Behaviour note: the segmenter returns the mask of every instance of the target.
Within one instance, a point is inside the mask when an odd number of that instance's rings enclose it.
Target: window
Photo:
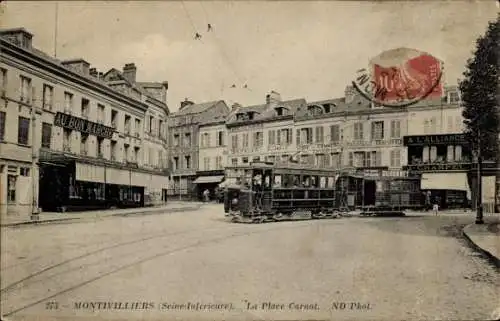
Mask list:
[[[258,148],[263,146],[263,132],[255,132],[254,135],[254,139],[253,144],[254,148]]]
[[[152,133],[154,129],[154,118],[155,117],[151,116],[149,118],[149,123],[148,127],[149,125],[148,129],[149,127],[149,132]]]
[[[8,202],[16,202],[16,193],[17,177],[14,175],[8,175],[7,187],[8,195]]]
[[[130,152],[129,154],[130,149],[130,145],[126,144],[124,146],[124,160],[125,162],[129,162],[130,160]]]
[[[315,162],[316,166],[324,166],[325,162],[325,155],[323,154],[316,154],[316,158]]]
[[[136,117],[135,122],[135,136],[137,137],[141,136],[139,135],[141,124],[140,119],[137,119]]]
[[[449,103],[452,104],[458,103],[460,101],[460,97],[458,92],[449,92]]]
[[[4,140],[5,132],[5,127],[6,113],[4,112],[0,112],[0,142]]]
[[[313,142],[313,135],[312,128],[303,128],[299,130],[301,131],[299,132],[301,133],[297,132],[297,142],[299,145],[302,144],[309,144]]]
[[[353,165],[354,167],[354,157],[353,152],[349,152],[348,157],[349,158],[348,161],[348,165],[352,167]]]
[[[401,121],[399,120],[392,120],[391,123],[391,138],[400,138],[401,136]]]
[[[63,131],[63,151],[67,152],[71,152],[71,142],[72,130],[64,128]]]
[[[268,144],[271,145],[275,145],[275,131],[273,130],[269,130],[268,133]]]
[[[392,150],[390,154],[391,158],[390,165],[391,163],[391,167],[400,167],[401,160],[400,162],[401,157],[400,150],[398,149],[396,150]]]
[[[247,164],[249,161],[248,157],[242,157],[242,163]]]
[[[206,133],[205,142],[206,145],[204,146],[209,147],[211,146],[211,137],[210,133]]]
[[[50,86],[46,84],[44,84],[43,87],[43,97],[42,108],[45,109],[51,110],[52,109],[53,101],[53,87]]]
[[[371,167],[381,166],[381,155],[382,155],[380,151],[373,151],[371,152],[367,152],[366,155],[366,166]]]
[[[97,140],[97,148],[96,153],[97,157],[102,158],[103,156],[103,145],[104,139],[100,137],[98,137]]]
[[[189,133],[185,133],[184,138],[184,146],[187,147],[191,147],[191,134]]]
[[[118,115],[118,111],[117,111],[113,109],[111,111],[111,128],[112,126],[115,130],[117,127],[117,121]]]
[[[238,134],[235,134],[231,136],[231,144],[232,142],[231,148],[232,152],[236,152],[238,148]]]
[[[101,104],[98,104],[98,110],[97,123],[103,124],[105,121],[105,106]]]
[[[131,116],[129,115],[125,115],[124,126],[124,132],[129,135],[130,135],[131,131]]]
[[[338,143],[340,140],[340,130],[339,125],[331,125],[330,128],[330,141],[333,143]]]
[[[204,170],[208,171],[209,169],[210,171],[210,158],[208,157],[204,157]]]
[[[23,117],[19,117],[18,120],[19,121],[18,128],[18,143],[24,145],[28,145],[29,139],[29,133],[30,119]]]
[[[27,177],[30,176],[30,168],[26,167],[20,167],[20,175],[23,176]]]
[[[179,146],[179,134],[174,134],[174,146],[177,147]]]
[[[260,160],[260,156],[255,156],[252,158],[252,162],[259,162]]]
[[[293,135],[292,129],[288,129],[290,128],[283,130],[283,137],[282,142],[283,142],[288,145],[292,144],[293,139],[292,135]]]
[[[133,159],[134,157],[133,161],[137,163],[139,159],[140,152],[140,148],[138,147],[134,147],[134,152]]]
[[[87,155],[88,153],[87,143],[89,135],[85,133],[83,133],[81,134],[80,147],[80,153],[83,155]]]
[[[173,171],[174,170],[178,170],[179,168],[179,159],[178,157],[174,157],[173,161],[174,165]]]
[[[462,116],[459,115],[455,117],[456,128],[456,132],[463,132],[464,130],[464,125],[463,121]]]
[[[29,103],[31,99],[31,79],[27,77],[23,76],[20,76],[21,82],[21,92],[20,101],[22,102]]]
[[[234,166],[236,166],[238,163],[238,159],[236,158],[232,158],[231,160],[231,164]]]
[[[216,169],[221,169],[223,168],[222,163],[222,156],[217,156],[216,159]]]
[[[185,158],[186,169],[190,169],[191,167],[191,158],[192,157],[188,156],[183,157]]]
[[[114,161],[116,160],[117,146],[117,142],[115,141],[111,141],[110,150],[111,156],[111,160]]]
[[[316,143],[323,143],[324,141],[324,130],[323,126],[318,126],[320,127],[316,127]]]
[[[157,121],[159,122],[158,131],[158,137],[163,138],[164,134],[163,136],[163,127],[164,125],[162,120]]]
[[[353,166],[356,167],[361,167],[366,166],[365,163],[365,152],[356,152],[352,153],[354,154]]]
[[[69,93],[70,92],[65,92],[64,95],[64,113],[70,114],[72,113],[73,101],[73,94]]]
[[[217,136],[217,146],[224,146],[224,132],[222,131],[218,131]]]
[[[41,147],[44,148],[50,148],[51,142],[51,137],[52,125],[48,123],[43,122],[42,125],[42,136]]]
[[[362,140],[364,139],[363,130],[363,124],[361,123],[355,123],[354,126],[354,140]]]
[[[5,91],[7,87],[7,70],[3,68],[0,68],[0,89],[2,92],[2,97],[5,93]]]
[[[332,153],[331,156],[331,165],[334,167],[339,167],[341,166],[340,157],[340,153]],[[351,154],[350,156],[352,156]]]
[[[246,148],[248,147],[249,143],[249,135],[248,133],[244,133],[243,136],[243,147]]]
[[[371,132],[372,140],[383,140],[384,138],[384,122],[382,121],[376,121],[371,123],[372,129],[371,127]]]

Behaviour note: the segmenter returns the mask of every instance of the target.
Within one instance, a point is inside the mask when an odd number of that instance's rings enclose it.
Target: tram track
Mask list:
[[[248,226],[241,225],[228,228],[227,226],[202,230],[211,234],[218,230],[227,232],[229,228],[232,234],[208,239],[200,239],[199,230],[183,231],[176,233],[169,233],[163,237],[194,233],[187,241],[187,245],[167,245],[141,252],[132,251],[125,255],[118,253],[111,254],[106,260],[98,258],[96,262],[87,265],[83,264],[61,272],[47,276],[45,274],[57,268],[93,255],[89,253],[85,256],[80,256],[46,268],[11,284],[2,290],[2,307],[6,307],[7,312],[2,312],[2,316],[9,316],[65,293],[76,289],[120,271],[161,257],[223,241],[233,238],[269,232],[279,229],[302,228],[303,224],[286,225],[285,224],[268,226],[269,228],[248,231]],[[115,258],[116,264],[101,266],[106,262]],[[80,270],[80,273],[68,275],[68,272]],[[136,244],[140,244],[141,240],[136,240]],[[35,282],[32,280],[36,278],[41,278]],[[53,288],[55,292],[48,294]],[[106,251],[102,248],[99,252]],[[131,256],[135,258],[130,261]],[[56,275],[60,277],[55,280]],[[8,302],[12,300],[17,302]]]

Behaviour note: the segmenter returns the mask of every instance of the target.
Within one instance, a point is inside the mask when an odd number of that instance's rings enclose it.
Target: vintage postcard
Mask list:
[[[1,224],[0,313],[2,320],[494,320],[500,320],[500,94],[500,21],[498,1],[178,1],[1,1],[0,6],[0,220]]]

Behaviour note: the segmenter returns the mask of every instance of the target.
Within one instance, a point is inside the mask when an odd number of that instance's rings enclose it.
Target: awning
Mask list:
[[[468,191],[469,189],[467,178],[467,174],[462,172],[463,173],[456,173],[448,172],[446,173],[423,173],[421,180],[421,189],[442,189],[459,190]]]
[[[224,178],[224,176],[200,176],[202,177],[198,177],[193,183],[197,184],[208,183],[217,183],[221,182]]]

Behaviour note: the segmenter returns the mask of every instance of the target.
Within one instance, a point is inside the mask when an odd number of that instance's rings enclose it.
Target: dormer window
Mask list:
[[[246,113],[238,113],[236,116],[236,117],[238,121],[243,121],[248,120],[248,114]]]
[[[275,109],[277,117],[278,116],[284,116],[288,115],[288,108],[282,106],[280,107],[276,107]]]
[[[454,104],[459,102],[460,100],[459,93],[455,91],[453,91],[448,93],[448,101],[450,104]]]
[[[321,106],[317,105],[310,105],[312,106],[308,106],[308,111],[311,115],[315,116],[323,114],[323,108]]]
[[[251,111],[252,112],[247,112],[247,119],[249,120],[253,120],[254,118],[255,112]]]
[[[323,107],[325,113],[330,113],[331,111],[330,104],[324,104]]]

